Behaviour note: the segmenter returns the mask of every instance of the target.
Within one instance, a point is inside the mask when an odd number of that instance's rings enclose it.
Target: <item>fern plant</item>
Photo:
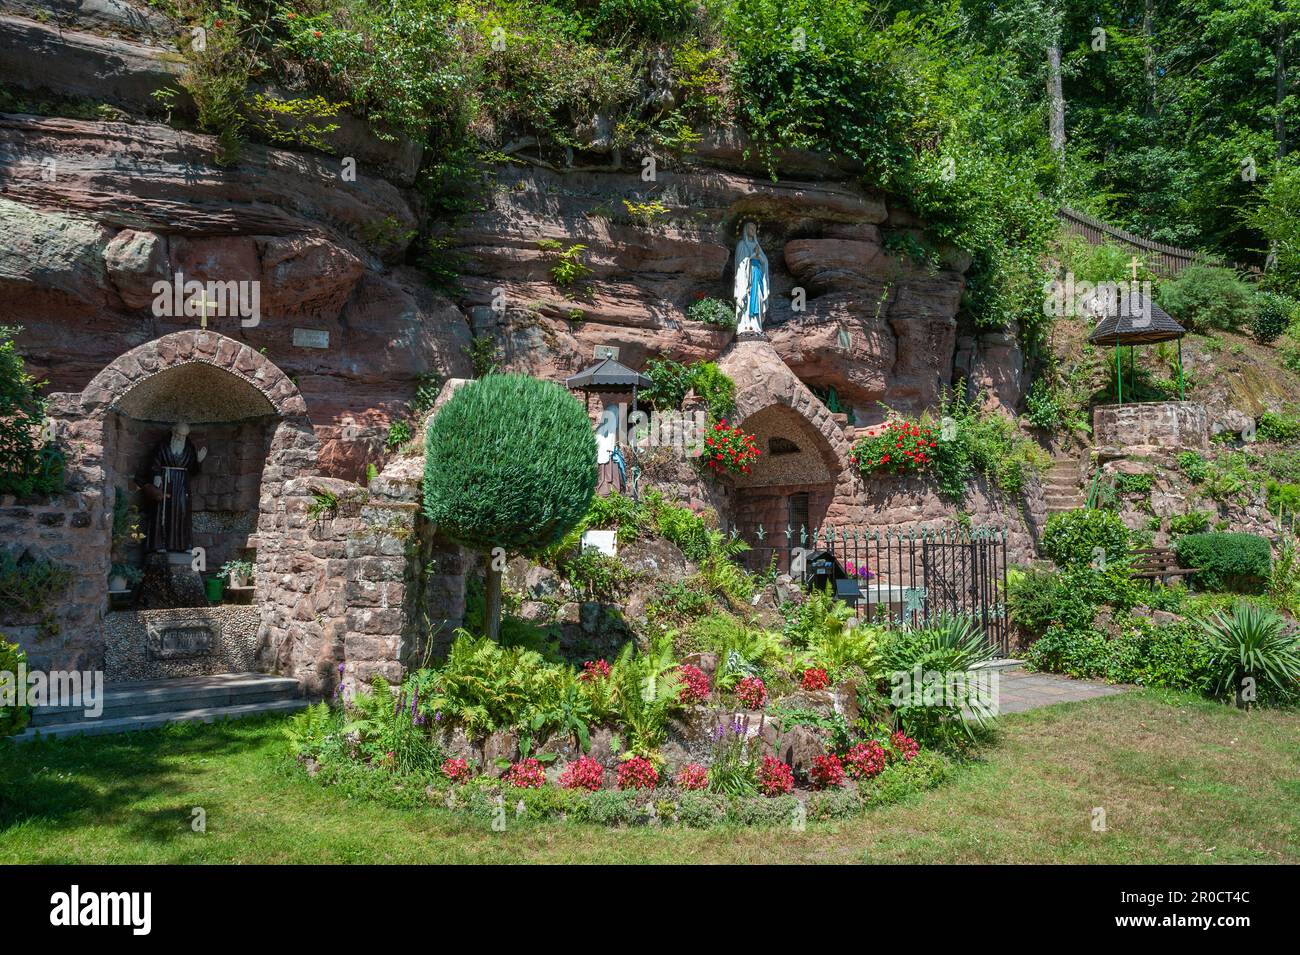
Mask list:
[[[657,759],[659,746],[666,740],[668,719],[678,704],[682,681],[678,673],[670,642],[660,639],[644,652],[638,652],[630,642],[623,648],[611,669],[610,679],[614,687],[616,715],[624,730],[627,753]]]

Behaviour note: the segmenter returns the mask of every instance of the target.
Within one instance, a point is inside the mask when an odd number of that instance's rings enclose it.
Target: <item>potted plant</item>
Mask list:
[[[139,583],[143,576],[142,570],[130,565],[119,563],[113,563],[109,573],[109,591],[123,592],[133,588]]]
[[[245,560],[230,560],[221,566],[221,573],[228,578],[230,588],[240,588],[248,586],[253,574],[253,565],[251,561]]]

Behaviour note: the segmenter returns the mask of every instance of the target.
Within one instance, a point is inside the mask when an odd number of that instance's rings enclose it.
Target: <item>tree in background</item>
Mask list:
[[[487,567],[484,620],[488,636],[495,639],[499,633],[502,571],[506,554],[531,554],[557,543],[587,512],[596,484],[596,448],[593,428],[581,404],[560,385],[521,375],[493,374],[463,385],[432,418],[427,436],[424,478],[424,511],[443,536],[485,554]]]

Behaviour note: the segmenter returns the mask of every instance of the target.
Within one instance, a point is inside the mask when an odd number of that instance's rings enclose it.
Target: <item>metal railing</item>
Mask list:
[[[771,533],[761,524],[734,527],[733,534],[751,547],[740,558],[750,571],[788,574],[806,587],[811,579],[810,559],[826,551],[834,557],[844,575],[856,581],[860,592],[855,605],[859,617],[889,625],[923,624],[941,615],[968,615],[1003,656],[1009,653],[1010,628],[1006,608],[1007,574],[1007,531],[1003,528],[959,528],[915,529],[904,532],[851,527],[795,528],[787,526]]]

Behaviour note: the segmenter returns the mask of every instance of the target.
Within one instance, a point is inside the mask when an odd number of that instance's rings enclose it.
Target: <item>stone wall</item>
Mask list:
[[[105,616],[106,648],[104,669],[106,683],[253,671],[260,618],[258,607],[223,605],[213,607],[111,612]],[[211,646],[206,653],[188,653],[161,645],[162,634],[169,629],[190,629],[210,633]]]
[[[1093,415],[1093,442],[1102,457],[1165,450],[1206,450],[1209,445],[1209,425],[1207,411],[1203,405],[1193,402],[1146,402],[1095,407]]]

